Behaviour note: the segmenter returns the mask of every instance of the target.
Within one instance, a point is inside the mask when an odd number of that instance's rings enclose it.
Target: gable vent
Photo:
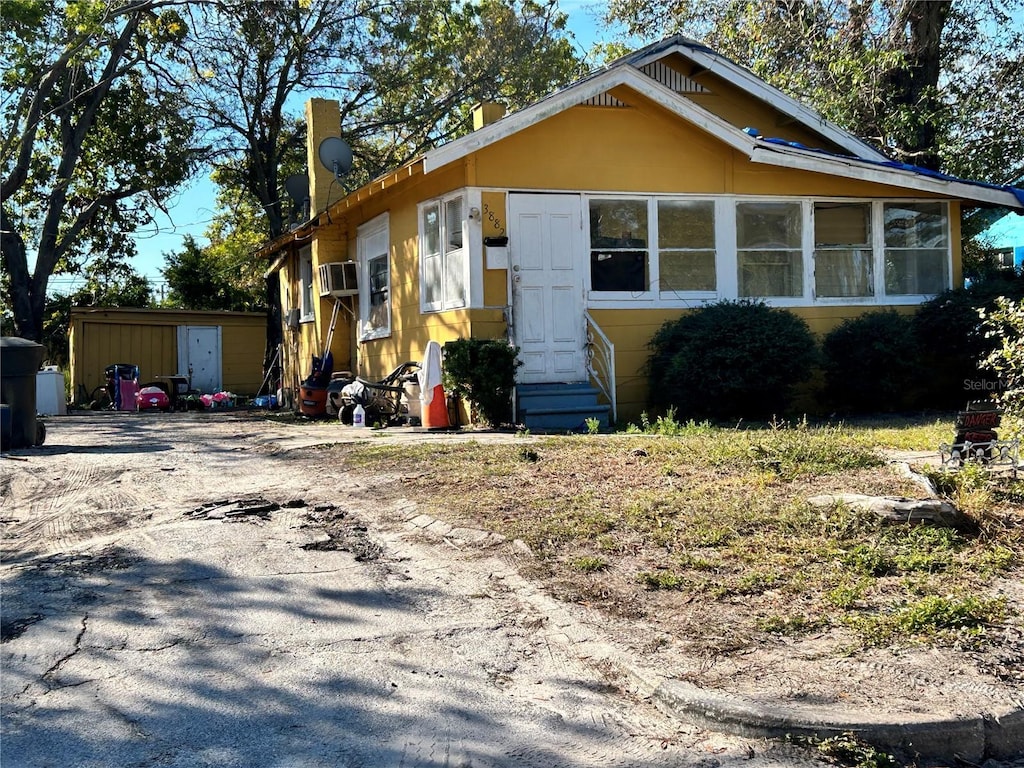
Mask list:
[[[583,105],[591,106],[624,108],[630,106],[607,93],[603,93],[582,102]]]
[[[686,76],[659,61],[655,61],[641,67],[641,71],[653,79],[678,93],[709,93],[708,89]]]

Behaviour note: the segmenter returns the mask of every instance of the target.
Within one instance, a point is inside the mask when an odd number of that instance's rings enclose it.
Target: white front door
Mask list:
[[[210,395],[222,390],[221,373],[221,328],[216,326],[178,326],[179,373],[189,375],[191,388]]]
[[[509,246],[514,334],[523,364],[516,377],[522,383],[546,383],[580,381],[586,379],[584,357],[583,288],[582,203],[579,195],[518,194],[509,194]]]

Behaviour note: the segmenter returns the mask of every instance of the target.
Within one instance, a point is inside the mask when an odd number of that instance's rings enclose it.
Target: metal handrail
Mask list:
[[[614,346],[588,311],[584,309],[586,340],[584,344],[587,372],[611,405],[612,417],[613,422],[617,422],[617,400],[615,370],[615,351]]]

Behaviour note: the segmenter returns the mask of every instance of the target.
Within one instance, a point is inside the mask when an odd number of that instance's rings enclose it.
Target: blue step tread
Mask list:
[[[551,414],[608,413],[611,409],[607,404],[596,404],[590,405],[581,405],[565,406],[549,405],[537,406],[526,408],[522,406],[519,413],[532,415]]]

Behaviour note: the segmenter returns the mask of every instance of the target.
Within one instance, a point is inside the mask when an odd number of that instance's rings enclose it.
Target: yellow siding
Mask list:
[[[567,110],[479,151],[475,156],[475,182],[481,186],[548,190],[620,191],[642,193],[731,194],[860,197],[933,197],[874,183],[754,163],[705,131],[667,113],[658,105],[640,102],[640,107],[622,108],[578,106]]]
[[[316,284],[315,298],[319,297],[318,267],[322,264],[343,261],[356,261],[354,239],[350,240],[344,227],[324,227],[313,241],[312,248],[314,280]],[[330,347],[333,357],[335,370],[353,370],[355,363],[352,352],[354,328],[350,310],[357,305],[355,297],[344,297],[339,300],[341,305],[338,312]],[[315,348],[317,356],[323,354],[329,334],[334,303],[330,297],[316,302],[316,322],[305,329],[304,339],[309,353],[305,358],[310,361]]]
[[[73,395],[77,395],[80,385],[84,386],[86,393],[91,393],[95,388],[106,384],[105,367],[115,363],[129,363],[139,366],[141,381],[145,383],[162,374],[175,374],[177,369],[177,351],[176,330],[175,326],[156,326],[102,322],[82,321],[75,326],[71,374]]]
[[[263,380],[262,364],[266,345],[266,321],[261,317],[259,323],[231,324],[222,324],[222,377],[225,389],[238,395],[253,395],[258,392]]]
[[[648,389],[645,368],[650,355],[649,341],[661,326],[682,316],[687,310],[591,310],[591,315],[615,346],[618,412],[620,422],[636,422],[648,406]],[[890,308],[873,306],[818,306],[788,310],[806,321],[811,330],[820,341],[826,334],[844,321],[868,312]],[[915,306],[891,307],[902,314],[912,315],[916,310]]]
[[[312,239],[314,265],[356,257],[357,226],[388,212],[391,250],[391,337],[359,343],[351,314],[341,312],[332,345],[336,370],[349,370],[371,379],[380,378],[404,360],[419,360],[428,339],[444,342],[463,336],[505,337],[505,325],[499,308],[508,303],[506,269],[486,269],[486,252],[483,273],[483,309],[420,314],[417,204],[463,187],[481,187],[482,236],[505,234],[506,190],[570,191],[650,194],[746,195],[883,199],[939,197],[874,183],[753,163],[746,155],[625,87],[613,91],[629,108],[574,106],[424,176],[411,166],[356,192],[332,211],[330,223],[321,222]],[[681,315],[681,309],[597,310],[591,312],[616,347],[620,419],[636,419],[645,407],[648,393],[643,369],[649,353],[647,342],[662,323]],[[811,130],[791,121],[709,72],[692,75],[713,93],[687,96],[737,127],[754,126],[764,134],[835,150]],[[317,303],[316,323],[303,323],[297,332],[286,331],[282,354],[286,386],[295,386],[308,375],[312,356],[322,354],[332,303],[323,299]],[[820,336],[842,321],[878,307],[858,306],[817,306],[793,310]],[[297,259],[293,254],[281,271],[283,309],[299,304]],[[953,243],[953,282],[958,285],[962,274],[959,238],[959,204],[950,203]],[[358,300],[345,300],[358,316]]]
[[[356,356],[345,368],[371,380],[382,378],[403,361],[421,361],[427,341],[435,340],[440,343],[472,335],[504,336],[504,322],[499,310],[458,310],[441,313],[420,314],[420,278],[418,248],[418,204],[464,184],[465,167],[457,164],[430,176],[429,181],[418,176],[407,183],[388,188],[347,210],[344,219],[317,231],[317,239],[329,237],[334,249],[319,248],[313,253],[329,261],[341,260],[340,254],[346,251],[354,261],[358,225],[371,220],[385,212],[389,214],[389,233],[391,245],[391,288],[392,336],[356,343]],[[331,311],[330,301],[322,300],[317,305],[317,324],[303,324],[296,348],[297,382],[306,377],[311,354],[321,354]],[[350,359],[350,344],[355,331],[344,313],[339,319],[332,347],[336,363]],[[496,302],[504,305],[504,273],[495,270],[502,288],[490,288]],[[282,271],[282,280],[297,297],[297,279],[292,271]],[[359,302],[349,300],[357,314]],[[502,194],[496,204],[504,206]]]
[[[507,235],[507,223],[504,218],[506,210],[506,196],[504,192],[486,191],[481,194],[482,212],[481,220],[482,238]],[[483,256],[484,260],[484,305],[493,307],[506,305],[508,301],[507,269],[487,269],[487,256],[486,251]],[[498,335],[505,335],[503,329]]]
[[[179,326],[220,326],[222,331],[222,380],[225,389],[241,395],[255,394],[262,380],[262,366],[266,336],[266,317],[257,313],[191,312],[170,310],[72,309],[69,341],[71,353],[70,374],[73,397],[78,398],[81,386],[87,393],[106,384],[104,369],[113,363],[127,363],[139,366],[141,383],[145,384],[161,376],[178,374],[177,330]]]

